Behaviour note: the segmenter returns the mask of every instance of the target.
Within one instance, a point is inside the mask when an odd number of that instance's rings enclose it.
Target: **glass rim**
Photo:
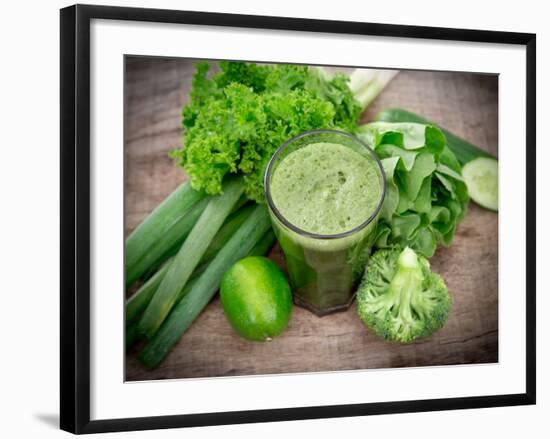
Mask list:
[[[365,228],[376,218],[382,207],[386,192],[386,181],[384,169],[380,160],[372,148],[356,136],[350,133],[344,131],[328,129],[316,129],[302,132],[286,141],[277,149],[268,162],[264,176],[264,190],[268,206],[282,224],[291,230],[301,235],[316,239],[337,239],[349,236]],[[380,198],[376,207],[368,218],[363,222],[357,226],[347,231],[335,234],[320,234],[304,230],[293,224],[285,218],[275,205],[271,196],[270,183],[270,179],[276,159],[289,145],[304,137],[322,133],[341,135],[349,138],[356,142],[365,148],[378,166],[382,182]]]

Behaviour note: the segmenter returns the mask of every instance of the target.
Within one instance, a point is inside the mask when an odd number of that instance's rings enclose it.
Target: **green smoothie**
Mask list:
[[[330,143],[313,143],[292,152],[284,158],[273,174],[271,185],[271,195],[276,208],[290,223],[307,232],[325,235],[333,235],[343,233],[358,227],[374,212],[380,199],[381,185],[378,169],[373,161],[350,148],[340,144]]]
[[[285,255],[295,302],[321,315],[348,307],[353,300],[355,287],[363,272],[372,247],[373,232],[376,227],[377,214],[383,199],[384,177],[380,164],[373,152],[351,135],[333,131],[321,131],[306,134],[289,144],[275,155],[268,168],[266,191],[275,232]]]

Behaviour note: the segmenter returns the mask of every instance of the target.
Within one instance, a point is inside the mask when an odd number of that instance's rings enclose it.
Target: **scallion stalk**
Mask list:
[[[251,213],[253,209],[254,205],[247,205],[234,212],[229,216],[212,241],[200,261],[198,266],[193,273],[192,278],[205,271],[206,265],[226,243]],[[170,257],[126,302],[126,319],[127,323],[135,319],[144,311],[167,272],[172,261]]]
[[[204,198],[199,201],[190,209],[186,215],[182,217],[168,229],[165,232],[156,242],[152,244],[148,251],[135,264],[126,264],[126,287],[130,286],[138,279],[153,267],[160,265],[168,254],[167,250],[174,246],[180,247],[190,232],[200,216],[208,204],[209,198]]]
[[[146,346],[139,357],[143,364],[150,368],[157,367],[175,344],[216,293],[224,273],[237,261],[248,254],[269,230],[271,226],[268,212],[265,205],[257,205],[252,213],[210,263],[207,268],[192,287],[186,287],[182,298],[169,315],[158,331]]]
[[[151,338],[158,329],[172,308],[179,294],[189,279],[193,271],[197,266],[206,250],[216,234],[244,191],[243,179],[239,177],[230,179],[224,186],[223,194],[212,197],[175,257],[157,290],[146,309],[139,323],[139,331],[145,338]]]
[[[158,206],[145,219],[127,238],[125,244],[125,262],[127,267],[136,264],[150,249],[172,226],[189,213],[193,206],[207,195],[203,192],[195,191],[187,180],[183,183],[173,192]]]

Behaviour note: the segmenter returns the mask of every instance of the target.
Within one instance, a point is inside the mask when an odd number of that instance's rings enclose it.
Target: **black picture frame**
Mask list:
[[[417,412],[535,404],[536,398],[536,284],[536,186],[536,34],[336,21],[136,8],[75,5],[60,10],[60,103],[61,220],[60,225],[61,272],[60,311],[61,318],[60,429],[79,434],[88,433],[279,421],[411,412]],[[526,47],[526,143],[527,147],[526,242],[526,393],[502,395],[293,408],[116,419],[90,420],[90,144],[90,23],[91,19],[121,20],[315,32],[476,42],[522,45]]]

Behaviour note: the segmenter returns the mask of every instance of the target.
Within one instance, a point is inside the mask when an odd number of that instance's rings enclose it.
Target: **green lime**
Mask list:
[[[264,257],[255,256],[245,258],[237,262],[225,273],[221,283],[220,294],[225,315],[232,326],[241,336],[249,340],[262,341],[270,340],[281,333],[287,326],[291,315],[292,303],[292,297],[289,285],[284,275],[274,262]]]

